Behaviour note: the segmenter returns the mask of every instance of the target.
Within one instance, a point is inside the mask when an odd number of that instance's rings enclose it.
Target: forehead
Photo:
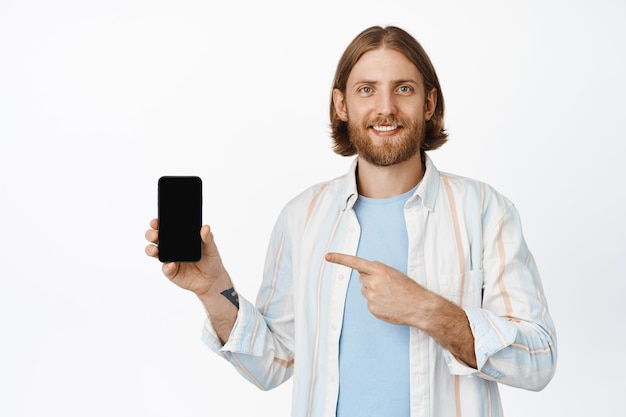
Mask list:
[[[362,55],[352,69],[348,78],[348,84],[350,85],[355,82],[366,81],[382,82],[395,80],[412,81],[420,83],[422,78],[416,66],[402,53],[396,50],[387,48],[379,48],[367,52]]]

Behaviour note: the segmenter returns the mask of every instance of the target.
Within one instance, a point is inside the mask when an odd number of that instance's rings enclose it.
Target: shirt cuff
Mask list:
[[[486,364],[489,358],[501,350],[512,344],[515,340],[517,333],[517,328],[507,320],[496,315],[488,310],[471,308],[467,308],[464,310],[467,315],[474,338],[474,344],[476,357],[477,369],[471,368],[456,358],[446,349],[443,350],[443,356],[447,363],[451,373],[455,375],[470,375],[478,373],[488,375],[494,378],[498,379],[500,375],[496,370],[492,370]]]
[[[205,320],[201,338],[204,343],[213,351],[222,355],[226,352],[245,354],[256,356],[262,356],[263,352],[263,344],[265,337],[267,327],[253,305],[240,295],[239,300],[239,308],[236,320],[226,343],[222,344],[215,330],[210,321],[210,317]]]
[[[205,345],[209,347],[214,353],[219,353],[223,346],[209,318],[207,317],[204,322],[204,325],[202,331],[201,339]]]

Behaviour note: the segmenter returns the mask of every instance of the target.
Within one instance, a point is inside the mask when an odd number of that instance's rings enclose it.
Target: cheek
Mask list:
[[[360,122],[365,120],[369,117],[371,117],[372,111],[365,104],[367,103],[361,103],[353,101],[346,101],[344,108],[348,119],[355,122]]]
[[[425,114],[425,108],[422,104],[417,104],[413,102],[405,106],[398,108],[398,112],[406,117],[409,117],[413,119],[420,118],[424,118]]]

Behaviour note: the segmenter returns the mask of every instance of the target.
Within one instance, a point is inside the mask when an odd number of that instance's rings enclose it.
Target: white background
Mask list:
[[[279,210],[292,196],[311,184],[343,174],[351,161],[331,153],[327,114],[331,80],[341,52],[358,32],[373,24],[396,24],[408,30],[424,45],[438,72],[446,100],[449,143],[430,155],[440,169],[486,181],[516,203],[522,217],[526,239],[538,262],[559,339],[559,366],[553,382],[540,393],[502,387],[506,416],[586,416],[626,414],[623,398],[626,234],[623,162],[626,30],[626,3],[612,0],[564,1],[315,1],[304,4],[286,1],[116,0],[102,1],[0,0],[0,417],[47,416],[172,416],[259,415],[289,416],[291,382],[269,392],[258,391],[199,341],[204,312],[194,296],[168,282],[161,274],[159,262],[144,255],[144,233],[155,214],[157,177],[167,174],[200,175],[204,181],[204,222],[211,224],[225,262],[242,296],[255,299],[269,234]]]

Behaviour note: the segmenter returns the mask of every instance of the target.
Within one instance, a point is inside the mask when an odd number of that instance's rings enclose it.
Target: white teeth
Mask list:
[[[391,131],[397,129],[398,126],[396,125],[392,125],[390,126],[373,126],[373,129],[380,132],[386,132]]]

